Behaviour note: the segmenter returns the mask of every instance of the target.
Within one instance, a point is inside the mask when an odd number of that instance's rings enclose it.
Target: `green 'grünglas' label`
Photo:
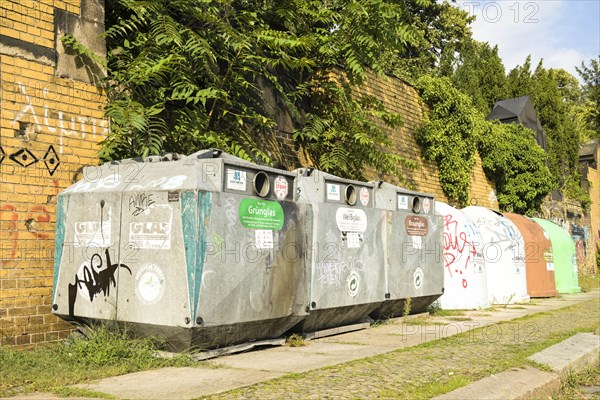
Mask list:
[[[269,201],[251,198],[246,198],[241,200],[239,208],[239,216],[241,224],[247,228],[267,230],[279,230],[283,227],[284,219],[284,214],[282,206],[278,203],[273,201]]]

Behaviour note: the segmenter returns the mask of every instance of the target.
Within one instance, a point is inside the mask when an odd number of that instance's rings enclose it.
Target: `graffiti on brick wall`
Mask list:
[[[101,292],[107,298],[110,294],[110,287],[116,287],[116,281],[115,274],[119,268],[123,268],[132,274],[131,269],[126,264],[120,263],[111,263],[109,248],[106,248],[104,258],[100,254],[94,253],[88,263],[84,263],[75,275],[75,282],[68,285],[69,309],[69,315],[74,317],[74,309],[78,292],[81,292],[89,298],[92,303]]]
[[[27,137],[36,132],[45,132],[51,134],[58,135],[59,141],[59,146],[58,153],[62,155],[64,137],[79,137],[84,140],[88,134],[92,135],[94,138],[98,135],[105,136],[108,134],[108,124],[107,120],[81,116],[66,115],[60,110],[55,116],[51,116],[49,106],[46,102],[43,106],[43,112],[39,112],[33,104],[25,86],[23,83],[17,82],[16,84],[20,93],[25,97],[25,105],[11,122],[11,126]],[[50,121],[53,117],[57,122],[58,127]],[[44,96],[48,93],[48,89],[43,89]],[[29,116],[28,120],[24,119]]]
[[[37,155],[29,149],[22,148],[9,155],[7,155],[4,149],[0,145],[0,166],[6,159],[22,167],[26,168],[30,167],[39,162],[42,162],[50,176],[53,176],[60,164],[60,158],[53,145],[49,145],[48,148],[43,155]]]

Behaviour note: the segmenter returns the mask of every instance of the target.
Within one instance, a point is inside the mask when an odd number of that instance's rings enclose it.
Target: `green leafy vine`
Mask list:
[[[469,199],[470,177],[475,161],[474,156],[477,150],[477,143],[482,127],[483,117],[473,106],[470,98],[454,87],[448,78],[437,78],[429,76],[422,76],[416,83],[416,87],[420,91],[421,97],[430,108],[429,119],[415,132],[417,141],[423,147],[425,159],[436,161],[439,169],[440,183],[445,194],[451,202],[456,202],[461,206],[466,205]]]
[[[468,203],[472,169],[475,163],[474,158],[476,151],[481,157],[484,171],[489,179],[494,182],[500,209],[525,214],[531,214],[539,209],[544,198],[554,187],[553,179],[546,162],[547,157],[542,148],[537,145],[534,132],[520,125],[506,124],[487,121],[472,103],[471,98],[454,87],[449,79],[423,76],[416,83],[422,98],[430,108],[429,117],[422,127],[415,132],[418,143],[423,147],[424,155],[427,159],[436,161],[439,169],[441,187],[449,200],[463,206]]]

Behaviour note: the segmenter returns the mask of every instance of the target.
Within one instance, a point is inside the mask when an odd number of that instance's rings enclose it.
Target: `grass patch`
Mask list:
[[[433,325],[446,325],[449,323],[438,321],[433,320],[430,316],[426,315],[427,316],[420,316],[412,318],[407,318],[402,322],[406,325],[416,325],[420,326]]]
[[[39,391],[44,391],[67,395],[77,389],[65,388],[65,386],[122,374],[168,366],[195,366],[200,364],[183,355],[167,359],[157,357],[158,343],[150,339],[130,339],[126,331],[114,330],[103,325],[89,330],[86,337],[77,337],[44,347],[31,350],[20,350],[10,347],[0,347],[0,398]]]
[[[59,388],[54,388],[50,391],[58,396],[63,397],[82,397],[97,398],[114,399],[118,399],[118,397],[108,394],[96,391],[89,390],[80,388],[70,387],[57,387]]]
[[[467,321],[471,321],[473,319],[470,317],[448,317],[447,320],[459,322]]]
[[[449,310],[437,308],[433,308],[429,310],[429,312],[431,316],[440,317],[445,317],[462,316],[466,315],[466,314],[465,310]]]
[[[587,292],[600,288],[600,274],[595,274],[597,275],[589,275],[581,276],[580,274],[578,282],[580,287],[583,292]]]
[[[551,398],[554,400],[562,400],[585,399],[589,399],[598,398],[598,391],[594,394],[589,393],[588,388],[600,386],[600,361],[595,365],[576,373],[570,373],[564,380],[560,392]]]

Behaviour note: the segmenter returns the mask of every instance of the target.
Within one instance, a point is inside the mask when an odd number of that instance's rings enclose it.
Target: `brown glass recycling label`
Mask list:
[[[413,236],[426,236],[428,232],[428,222],[425,217],[410,215],[405,218],[405,225],[408,235]]]

